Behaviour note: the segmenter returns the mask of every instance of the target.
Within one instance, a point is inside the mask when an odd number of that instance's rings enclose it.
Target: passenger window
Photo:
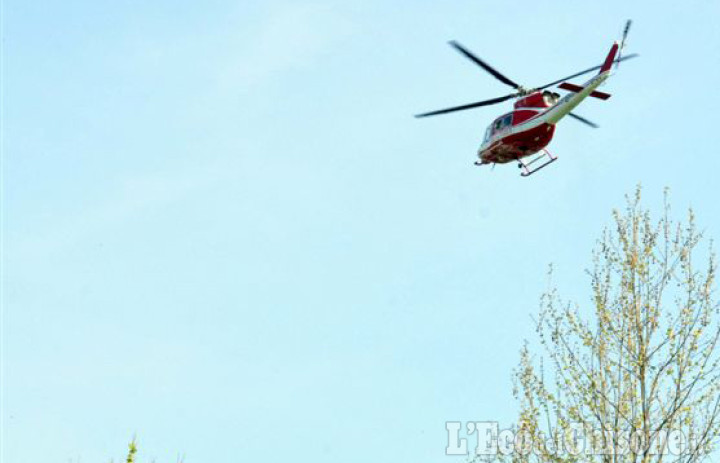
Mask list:
[[[503,121],[503,126],[506,127],[510,126],[512,123],[512,115],[509,115],[505,117]]]

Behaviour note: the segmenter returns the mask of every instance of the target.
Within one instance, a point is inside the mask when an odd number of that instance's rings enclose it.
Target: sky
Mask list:
[[[562,294],[588,304],[590,252],[612,212],[640,182],[648,205],[656,211],[668,186],[677,214],[692,206],[708,237],[720,238],[720,212],[717,207],[718,147],[713,143],[720,97],[714,86],[720,80],[718,0],[607,2],[350,1],[34,1],[6,0],[3,5],[2,184],[2,462],[103,462],[122,457],[129,440],[137,435],[141,460],[203,462],[290,460],[294,462],[461,462],[462,457],[445,457],[445,421],[494,420],[510,424],[517,413],[510,380],[525,338],[533,337],[532,321],[551,263]],[[539,85],[600,63],[628,18],[634,19],[626,50],[642,56],[622,64],[601,90],[614,94],[610,101],[585,101],[575,112],[601,125],[596,131],[572,120],[561,120],[550,148],[560,159],[537,175],[522,179],[513,163],[492,169],[472,166],[486,126],[511,103],[419,121],[412,114],[507,94],[509,89],[457,54],[445,42],[456,39],[525,87]]]

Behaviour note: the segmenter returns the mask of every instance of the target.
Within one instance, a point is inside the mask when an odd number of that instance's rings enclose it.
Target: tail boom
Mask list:
[[[594,93],[597,88],[610,76],[610,70],[614,61],[619,48],[618,42],[615,42],[611,48],[598,74],[581,86],[576,86],[568,83],[567,87],[571,86],[579,91],[572,90],[573,92],[566,95],[547,111],[547,122],[551,124],[556,124],[561,119],[569,113],[586,98]],[[601,92],[596,92],[600,98],[608,94]]]

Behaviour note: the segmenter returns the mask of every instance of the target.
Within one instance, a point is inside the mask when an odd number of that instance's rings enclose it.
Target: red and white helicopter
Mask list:
[[[442,114],[496,104],[517,97],[513,111],[499,117],[487,128],[483,142],[478,151],[479,160],[475,165],[500,164],[517,161],[522,171],[521,176],[529,176],[558,159],[545,149],[553,137],[556,125],[564,116],[568,115],[592,127],[597,128],[596,124],[571,112],[577,106],[588,96],[606,100],[612,95],[595,90],[611,76],[612,65],[637,56],[637,53],[619,57],[632,22],[627,20],[621,41],[614,43],[603,64],[585,70],[536,88],[529,89],[521,86],[508,78],[474,55],[454,40],[449,43],[455,49],[505,84],[514,88],[516,92],[505,96],[417,115],[418,118]],[[599,73],[582,85],[571,84],[565,81],[598,70]],[[561,98],[559,93],[544,90],[557,84],[559,88],[571,92]]]

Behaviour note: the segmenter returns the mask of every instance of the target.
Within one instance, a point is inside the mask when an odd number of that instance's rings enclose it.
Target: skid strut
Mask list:
[[[536,155],[526,163],[523,159],[518,159],[518,167],[522,169],[521,176],[526,177],[536,172],[549,165],[559,158],[543,148],[542,152]],[[532,167],[535,164],[539,162],[542,164]]]

